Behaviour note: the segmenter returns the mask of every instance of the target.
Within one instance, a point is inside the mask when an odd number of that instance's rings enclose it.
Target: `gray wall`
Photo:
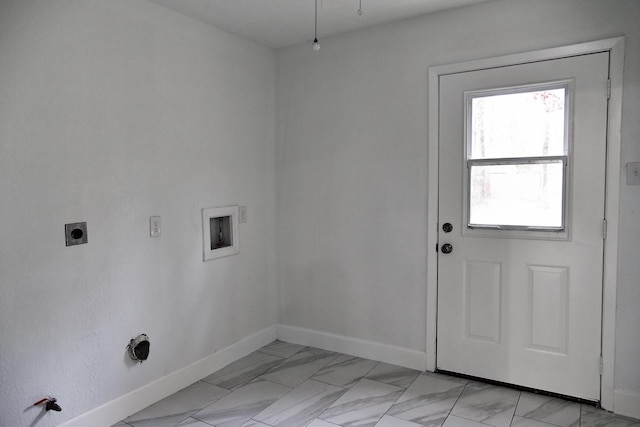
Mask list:
[[[37,426],[54,426],[175,371],[232,344],[278,321],[275,257],[275,61],[274,52],[142,0],[3,0],[0,4],[0,409],[0,426],[29,426],[41,409],[24,410],[47,393],[59,398],[63,412],[44,417]],[[241,254],[202,263],[201,208],[232,204],[247,205],[249,222],[240,226]],[[151,359],[137,366],[124,355],[129,339],[143,332],[151,338]],[[88,221],[88,245],[65,248],[64,223]],[[162,215],[162,237],[149,238],[149,216]]]
[[[0,425],[29,426],[36,416],[26,406],[46,394],[64,396],[62,414],[42,419],[38,426],[52,426],[141,387],[277,322],[424,351],[426,330],[427,69],[431,66],[623,35],[627,37],[622,142],[623,162],[640,160],[640,3],[636,0],[508,0],[441,13],[322,40],[322,49],[315,54],[306,44],[274,52],[141,0],[3,0],[0,4],[0,386]],[[616,388],[640,392],[639,285],[640,187],[627,187],[622,179],[616,377]],[[200,208],[230,204],[248,205],[249,222],[241,226],[241,254],[203,264]],[[141,365],[129,364],[123,350],[128,340],[143,331],[152,339],[152,359]],[[89,245],[64,248],[63,223],[85,220],[89,226]],[[155,240],[148,237],[148,218],[162,215],[163,236]],[[278,237],[278,272],[272,242]]]
[[[316,54],[308,44],[278,50],[278,142],[279,146],[278,221],[281,315],[283,324],[312,329],[424,351],[426,331],[426,222],[428,114],[427,73],[431,66],[577,43],[622,35],[627,35],[623,105],[622,162],[640,161],[640,2],[636,0],[505,0],[444,12],[321,40],[322,48]],[[640,392],[640,340],[638,336],[640,292],[640,263],[638,257],[640,237],[640,187],[629,187],[621,176],[621,216],[616,363],[616,388]]]

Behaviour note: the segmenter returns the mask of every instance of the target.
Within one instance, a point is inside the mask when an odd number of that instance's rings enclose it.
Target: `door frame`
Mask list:
[[[604,241],[602,318],[601,339],[601,394],[600,404],[604,409],[613,410],[614,396],[617,266],[620,190],[621,154],[621,131],[624,52],[624,36],[565,46],[431,67],[429,69],[428,118],[429,133],[428,138],[427,251],[426,369],[433,372],[436,368],[438,270],[438,254],[436,248],[438,242],[439,140],[439,78],[444,75],[548,60],[601,52],[610,52],[609,74],[611,87],[608,108],[605,189],[605,215],[607,223],[606,237]]]

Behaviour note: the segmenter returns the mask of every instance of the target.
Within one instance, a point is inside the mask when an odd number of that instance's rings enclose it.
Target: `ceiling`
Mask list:
[[[305,42],[312,42],[314,35],[314,20],[315,0],[149,0],[168,8],[269,47],[278,48]],[[433,12],[486,2],[492,0],[318,0],[318,39],[324,37]],[[362,5],[362,16],[357,13],[361,1]]]

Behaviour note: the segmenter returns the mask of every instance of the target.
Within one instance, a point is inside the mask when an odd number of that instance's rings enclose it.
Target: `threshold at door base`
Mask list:
[[[589,405],[601,410],[600,402],[561,394],[513,384],[483,378],[444,370],[436,369],[436,373],[472,380],[492,385],[504,387],[536,394],[560,399],[577,403]]]

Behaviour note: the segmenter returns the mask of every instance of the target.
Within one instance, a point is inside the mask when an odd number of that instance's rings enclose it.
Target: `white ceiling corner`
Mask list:
[[[313,40],[315,0],[148,0],[160,5],[261,44],[274,48],[284,47]],[[494,0],[362,0],[363,16],[358,16],[359,0],[318,0],[318,34],[320,38],[394,21],[443,10],[481,3]]]

